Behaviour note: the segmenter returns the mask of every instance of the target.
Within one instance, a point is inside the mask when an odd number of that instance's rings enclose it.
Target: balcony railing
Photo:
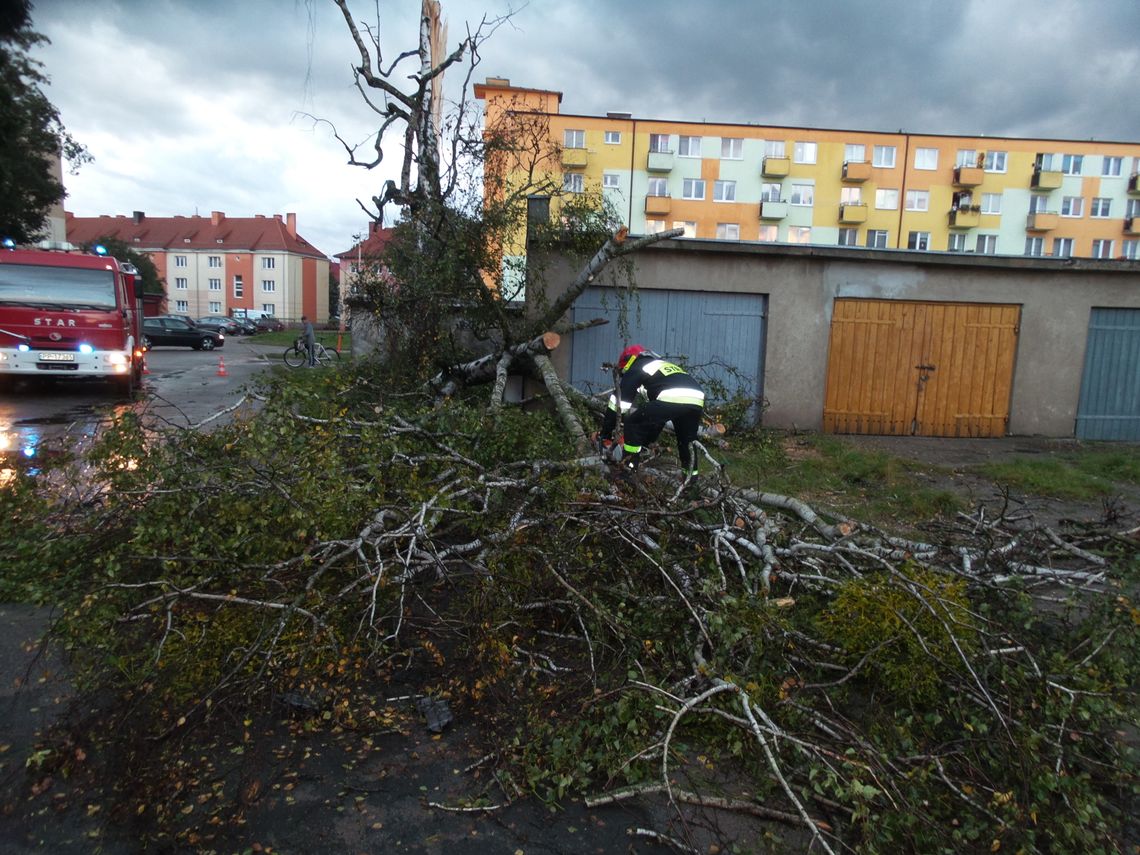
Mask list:
[[[863,182],[869,180],[872,176],[872,165],[865,161],[845,161],[843,165],[843,173],[842,177],[844,181],[853,182]]]
[[[671,196],[658,196],[648,195],[645,201],[645,214],[668,214],[671,209]]]
[[[671,171],[674,165],[674,152],[670,151],[654,151],[650,150],[648,154],[647,165],[647,171],[652,172],[667,172]]]
[[[1058,170],[1043,170],[1035,167],[1031,181],[1031,187],[1037,189],[1057,189],[1062,186],[1063,174]]]
[[[787,157],[780,157],[766,156],[763,160],[761,173],[765,177],[786,177],[790,172],[790,159]]]
[[[949,228],[973,228],[979,226],[981,217],[980,208],[976,206],[971,206],[951,209],[949,213]]]
[[[789,203],[783,200],[765,200],[760,203],[760,208],[759,215],[761,219],[783,219],[788,215]]]
[[[1132,216],[1134,217],[1129,217],[1124,220],[1124,233],[1128,235],[1140,235],[1140,216]]]
[[[1032,212],[1028,214],[1026,227],[1028,231],[1048,231],[1056,229],[1059,224],[1059,214],[1055,212]]]
[[[984,176],[984,171],[981,167],[973,166],[957,166],[954,171],[954,184],[961,186],[974,187],[978,186],[982,183]]]
[[[862,203],[846,203],[839,206],[839,223],[861,223],[866,222],[868,209],[866,204]]]
[[[588,157],[588,151],[584,148],[564,148],[562,151],[561,162],[564,167],[573,168],[582,168],[587,165]]]

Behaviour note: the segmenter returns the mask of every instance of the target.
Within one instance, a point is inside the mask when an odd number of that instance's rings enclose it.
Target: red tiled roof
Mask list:
[[[239,250],[247,252],[286,252],[325,259],[325,255],[297,233],[295,214],[247,217],[227,217],[221,212],[213,212],[210,217],[194,216],[152,217],[137,211],[131,216],[78,217],[69,212],[66,216],[66,239],[73,244],[89,243],[105,238],[115,238],[142,251],[204,250],[211,249]]]
[[[358,256],[365,257],[375,257],[380,255],[395,233],[395,228],[386,228],[378,226],[375,222],[370,222],[369,227],[369,233],[366,239],[356,244],[350,249],[335,255],[336,258],[352,260]]]

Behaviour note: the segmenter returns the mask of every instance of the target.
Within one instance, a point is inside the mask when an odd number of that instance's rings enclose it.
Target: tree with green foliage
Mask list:
[[[166,283],[159,275],[156,265],[150,255],[136,250],[120,239],[112,237],[103,237],[85,245],[83,249],[90,251],[96,246],[103,246],[109,255],[122,262],[133,264],[139,272],[142,285],[141,294],[166,296]]]
[[[7,4],[0,25],[0,137],[4,142],[0,149],[0,235],[20,243],[30,243],[42,236],[48,211],[65,197],[64,185],[54,176],[53,165],[58,158],[66,159],[74,169],[91,159],[85,148],[74,140],[64,127],[58,111],[42,90],[48,81],[39,62],[29,56],[29,49],[48,40],[31,29],[29,0],[16,0]]]

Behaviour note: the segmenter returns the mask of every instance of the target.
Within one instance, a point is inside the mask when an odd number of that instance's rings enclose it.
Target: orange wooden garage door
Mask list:
[[[1018,305],[836,299],[831,327],[823,426],[827,433],[984,437],[1006,434],[1020,313]]]

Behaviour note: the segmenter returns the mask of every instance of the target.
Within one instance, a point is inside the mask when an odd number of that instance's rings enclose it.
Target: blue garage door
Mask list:
[[[1092,308],[1076,424],[1076,436],[1081,439],[1140,441],[1140,309],[1106,308]]]
[[[596,288],[585,291],[574,305],[573,319],[576,323],[604,317],[609,323],[577,332],[572,337],[571,382],[578,389],[591,393],[612,388],[611,374],[600,366],[615,361],[625,343],[639,343],[684,365],[709,388],[710,382],[722,384],[730,396],[740,391],[757,401],[763,400],[763,360],[767,295],[752,295],[639,289],[628,301],[626,311],[629,336],[623,339],[619,326],[619,301],[612,290]],[[753,418],[759,418],[759,407],[754,408]]]

